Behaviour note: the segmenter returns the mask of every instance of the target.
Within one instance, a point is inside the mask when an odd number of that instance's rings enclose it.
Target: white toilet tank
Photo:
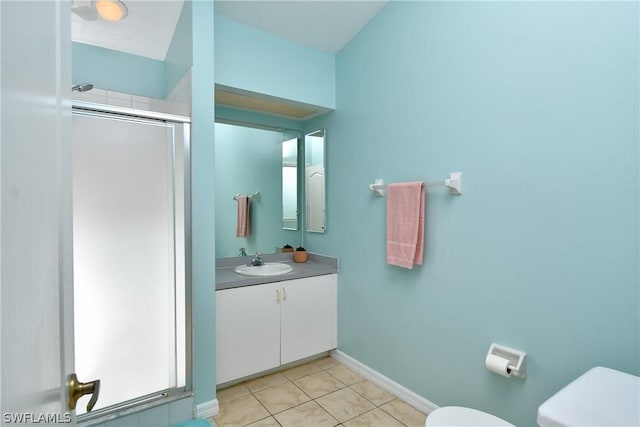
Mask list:
[[[538,410],[537,422],[541,427],[564,426],[640,426],[640,377],[602,367],[596,367],[591,369],[566,386],[542,404]]]

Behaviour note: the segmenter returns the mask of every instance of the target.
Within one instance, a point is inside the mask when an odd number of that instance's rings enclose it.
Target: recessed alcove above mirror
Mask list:
[[[307,120],[326,113],[332,110],[328,108],[277,97],[217,84],[215,86],[215,98],[216,106],[220,106],[249,111],[297,120]]]

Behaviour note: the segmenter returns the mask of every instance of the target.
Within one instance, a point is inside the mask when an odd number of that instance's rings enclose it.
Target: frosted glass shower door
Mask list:
[[[170,390],[185,384],[184,338],[184,183],[180,167],[183,162],[183,152],[176,141],[175,126],[171,123],[96,113],[73,111],[73,205],[75,364],[78,378],[101,380],[99,399],[94,410],[165,395]],[[77,414],[84,412],[86,401],[78,403]]]

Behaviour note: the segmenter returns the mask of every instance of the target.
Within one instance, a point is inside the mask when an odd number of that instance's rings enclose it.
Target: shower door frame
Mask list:
[[[109,116],[124,119],[137,119],[150,120],[179,125],[182,130],[182,144],[176,144],[174,149],[183,149],[183,172],[184,186],[183,190],[184,204],[184,267],[185,275],[184,279],[185,347],[185,385],[169,389],[169,393],[158,396],[157,392],[136,398],[77,416],[76,420],[79,425],[97,423],[113,419],[115,413],[119,417],[193,396],[192,343],[192,244],[191,211],[191,172],[190,117],[135,109],[73,100],[72,105],[72,112]],[[70,356],[75,366],[75,341],[72,346]],[[75,322],[72,303],[70,318],[72,329]]]

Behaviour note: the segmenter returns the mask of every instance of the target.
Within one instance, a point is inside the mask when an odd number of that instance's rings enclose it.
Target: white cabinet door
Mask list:
[[[288,281],[279,283],[282,288],[281,323],[281,365],[323,352],[335,348],[334,339],[334,329],[336,301],[337,274],[326,275]]]
[[[219,384],[280,366],[280,304],[278,300],[281,284],[277,283],[268,284],[216,291],[216,383]]]

